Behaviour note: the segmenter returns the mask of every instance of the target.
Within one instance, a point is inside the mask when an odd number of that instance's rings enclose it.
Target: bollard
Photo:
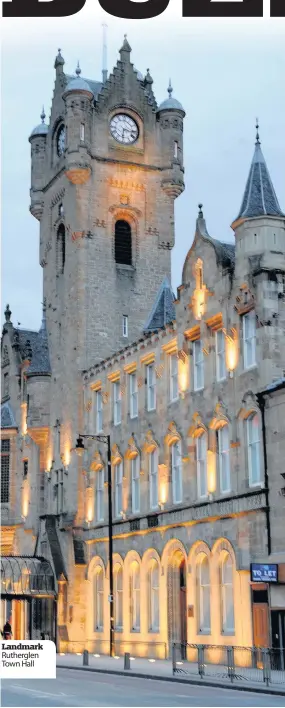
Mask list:
[[[125,651],[124,658],[124,670],[130,670],[131,667],[130,662],[130,653],[126,652]]]
[[[88,650],[84,650],[83,653],[83,666],[88,666],[89,664],[89,654]]]
[[[175,674],[176,670],[176,645],[177,644],[173,643],[172,648],[172,663],[173,675]]]
[[[199,647],[198,645],[198,670],[201,680],[205,674],[204,652],[204,645],[200,645]]]
[[[233,682],[235,674],[234,659],[234,648],[232,647],[227,647],[227,655],[228,675],[229,679],[230,677],[231,682]]]

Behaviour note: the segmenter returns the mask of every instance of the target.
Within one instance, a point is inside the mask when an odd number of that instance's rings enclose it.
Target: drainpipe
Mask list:
[[[269,496],[268,473],[267,450],[266,436],[265,415],[265,396],[264,391],[256,394],[257,401],[261,412],[262,428],[263,449],[264,465],[264,479],[265,483],[266,505],[266,517],[267,539],[268,555],[271,555],[271,532],[270,515]]]

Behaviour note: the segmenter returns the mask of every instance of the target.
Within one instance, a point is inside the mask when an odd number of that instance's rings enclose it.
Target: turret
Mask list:
[[[183,120],[185,116],[185,112],[181,103],[172,96],[173,90],[170,80],[168,90],[169,97],[161,103],[157,111],[157,117],[159,121],[161,129],[161,137],[163,149],[163,153],[169,165],[169,169],[163,173],[162,185],[165,192],[174,198],[178,197],[184,190],[183,146]]]
[[[83,184],[88,180],[91,173],[91,159],[90,154],[91,132],[91,105],[94,95],[88,83],[80,77],[81,71],[79,62],[76,71],[76,76],[68,84],[64,92],[63,97],[65,104],[66,137],[65,170],[66,177],[74,184]]]
[[[41,115],[41,122],[32,132],[29,138],[29,142],[31,143],[31,186],[30,195],[31,199],[30,210],[34,217],[36,217],[40,222],[43,210],[43,178],[45,171],[46,141],[49,129],[45,121],[45,112],[43,107]]]

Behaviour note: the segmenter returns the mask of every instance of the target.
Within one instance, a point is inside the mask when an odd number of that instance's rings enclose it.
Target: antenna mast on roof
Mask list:
[[[105,83],[106,82],[108,77],[107,62],[107,24],[104,23],[102,26],[103,30],[103,66],[102,71],[103,83]]]

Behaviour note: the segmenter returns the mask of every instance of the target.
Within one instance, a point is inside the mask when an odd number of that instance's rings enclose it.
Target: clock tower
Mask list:
[[[140,338],[159,289],[166,277],[171,281],[171,250],[174,245],[174,201],[184,189],[183,144],[183,106],[172,96],[172,86],[168,90],[168,98],[158,107],[153,90],[153,81],[148,69],[144,78],[131,64],[131,48],[125,35],[117,64],[108,79],[101,82],[83,78],[79,64],[73,77],[64,73],[64,61],[60,49],[55,61],[56,77],[49,126],[45,122],[45,115],[30,137],[32,160],[31,212],[40,222],[40,262],[43,269],[43,284],[52,375],[53,394],[51,404],[53,425],[59,417],[72,446],[80,425],[80,380],[81,372]]]

